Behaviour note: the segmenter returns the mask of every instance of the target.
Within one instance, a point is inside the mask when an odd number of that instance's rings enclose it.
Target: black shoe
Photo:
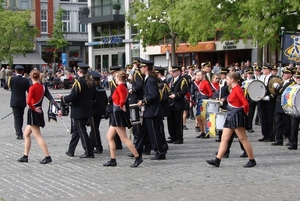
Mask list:
[[[255,131],[251,129],[248,130],[249,133],[253,133]]]
[[[292,145],[287,148],[290,150],[297,150],[297,145]]]
[[[216,142],[221,142],[221,140],[219,139],[215,139]]]
[[[165,142],[169,143],[173,143],[176,142],[171,139]]]
[[[95,154],[99,154],[103,153],[103,150],[100,150],[96,149],[92,152]]]
[[[149,159],[151,160],[165,160],[166,159],[165,155],[154,155],[156,156]]]
[[[144,150],[143,153],[145,155],[150,155],[151,151],[152,150]]]
[[[105,167],[111,166],[113,167],[117,166],[117,162],[115,161],[110,161],[112,160],[108,161],[108,162],[103,164],[103,166],[107,166]]]
[[[274,141],[276,142],[270,144],[273,146],[283,146],[283,142],[281,141],[282,142],[278,141]]]
[[[23,136],[17,136],[18,141],[19,140],[22,140],[23,138]]]
[[[264,138],[262,138],[257,141],[261,142],[264,142],[269,138],[262,137]]]
[[[210,160],[206,160],[207,163],[216,167],[219,167],[220,165],[220,160],[214,159]]]
[[[241,155],[239,156],[243,158],[244,158],[248,157],[247,153],[244,151],[245,152]]]
[[[22,156],[22,157],[18,159],[18,162],[28,162],[28,157]]]
[[[198,132],[200,132],[200,127],[196,126],[198,127],[195,127],[195,131]]]
[[[183,130],[187,130],[189,129],[185,126],[183,126]]]
[[[134,168],[139,166],[143,161],[142,157],[140,157],[140,158],[135,160],[134,162],[130,167]]]
[[[50,156],[49,157],[45,157],[41,162],[40,160],[40,164],[46,164],[52,162],[52,160]]]
[[[183,141],[181,140],[177,140],[172,144],[183,144]]]
[[[264,142],[275,142],[275,137],[270,137]]]
[[[79,158],[94,158],[94,155],[90,155],[85,154],[81,155],[80,154]]]
[[[135,156],[131,153],[127,154],[128,157],[133,157]]]
[[[190,117],[190,120],[195,120],[195,117]]]
[[[246,168],[250,168],[256,166],[256,162],[253,158],[253,160],[249,160],[247,164],[242,167]]]
[[[74,157],[74,154],[71,153],[67,151],[67,152],[64,153],[70,157]]]
[[[205,135],[205,133],[202,133],[195,138],[205,138],[206,133]]]

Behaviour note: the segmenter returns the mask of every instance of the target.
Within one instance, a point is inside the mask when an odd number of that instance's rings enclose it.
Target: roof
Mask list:
[[[26,53],[26,57],[25,57],[22,55],[13,55],[13,63],[14,65],[18,64],[23,65],[27,65],[42,64],[46,64],[46,62],[44,62],[44,61],[38,53]],[[2,61],[2,64],[8,64],[8,61]]]

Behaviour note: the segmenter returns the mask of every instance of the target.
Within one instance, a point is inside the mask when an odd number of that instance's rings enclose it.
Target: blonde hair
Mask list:
[[[121,80],[119,81],[125,82],[128,75],[124,72],[126,71],[121,70],[116,72],[116,76]]]
[[[40,72],[37,70],[35,69],[31,71],[30,74],[30,78],[34,80],[35,80],[35,81],[40,79]]]

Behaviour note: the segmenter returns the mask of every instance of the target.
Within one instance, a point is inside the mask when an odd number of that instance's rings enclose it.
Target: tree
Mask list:
[[[68,46],[68,41],[64,38],[63,31],[63,27],[64,25],[62,21],[63,13],[64,11],[60,6],[57,12],[55,12],[55,20],[52,34],[52,38],[48,41],[48,44],[53,47],[54,47],[53,54],[53,63],[55,63],[55,61],[58,56],[57,51],[62,48],[66,46]],[[54,68],[53,70],[55,70],[55,65]]]
[[[13,12],[9,10],[2,10],[2,12],[0,8],[0,29],[2,34],[0,36],[0,61],[7,60],[11,67],[13,63],[13,55],[21,55],[25,56],[27,52],[32,51],[34,46],[34,38],[37,33],[37,28],[30,26],[30,11],[22,12]]]
[[[173,16],[177,12],[174,12],[177,3],[181,1],[177,0],[149,0],[150,8],[149,6],[139,1],[133,1],[132,6],[126,16],[127,21],[128,21],[130,26],[135,26],[139,32],[135,38],[135,39],[143,41],[142,42],[143,49],[144,48],[149,45],[155,45],[160,43],[165,39],[171,39],[171,51],[172,55],[171,60],[172,65],[176,64],[175,63],[176,49],[176,41],[179,37],[184,38],[183,34],[180,30],[178,26],[178,19]]]

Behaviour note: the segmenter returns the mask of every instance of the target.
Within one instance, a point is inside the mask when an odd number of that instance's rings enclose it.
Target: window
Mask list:
[[[47,25],[48,25],[47,20],[47,10],[41,10],[41,31],[42,33],[46,33],[48,32]]]
[[[23,10],[30,9],[31,9],[31,0],[20,0],[19,3],[19,7],[18,5],[19,9]]]
[[[87,32],[87,25],[86,24],[82,24],[80,23],[80,19],[87,17],[82,13],[84,12],[80,11],[78,13],[79,30],[79,32]]]
[[[71,26],[70,15],[70,11],[63,11],[62,21],[63,25],[62,29],[64,33],[65,32],[70,32],[71,30]]]
[[[87,2],[87,0],[78,0],[78,2]]]

